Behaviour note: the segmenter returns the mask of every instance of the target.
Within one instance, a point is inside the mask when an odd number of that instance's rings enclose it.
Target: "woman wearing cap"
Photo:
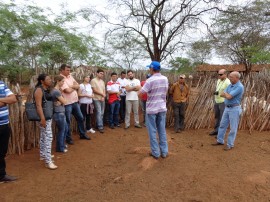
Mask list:
[[[174,129],[176,133],[180,133],[182,129],[183,131],[184,129],[184,125],[185,113],[186,105],[189,95],[189,88],[187,84],[185,82],[185,78],[186,78],[184,74],[183,74],[179,76],[179,81],[173,84],[169,92],[173,97],[173,101],[174,117]]]

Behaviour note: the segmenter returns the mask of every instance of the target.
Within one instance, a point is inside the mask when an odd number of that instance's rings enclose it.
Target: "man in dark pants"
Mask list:
[[[126,92],[125,87],[127,83],[126,74],[126,72],[124,71],[121,72],[121,77],[116,80],[120,83],[121,90],[120,99],[121,97],[120,102],[120,112],[119,110],[120,118],[120,123],[123,123],[125,119],[126,102]]]
[[[3,81],[0,81],[0,183],[15,181],[18,178],[11,176],[7,175],[5,170],[6,168],[5,158],[8,148],[9,139],[10,135],[9,121],[9,117],[8,104],[12,104],[16,102],[17,102],[16,97],[8,88]]]
[[[185,82],[185,75],[180,75],[179,77],[179,81],[173,84],[171,88],[170,89],[169,93],[172,94],[173,98],[174,119],[174,129],[176,133],[180,133],[182,129],[183,131],[184,129],[184,124],[185,114],[186,104],[188,99],[189,93],[189,88],[187,84]]]
[[[220,96],[224,91],[230,83],[230,80],[227,78],[227,74],[225,69],[221,69],[218,73],[218,78],[216,86],[216,89],[214,93],[215,105],[214,103],[215,120],[215,124],[214,129],[209,135],[213,136],[218,134],[218,130],[220,123],[225,107],[224,100],[226,99]]]

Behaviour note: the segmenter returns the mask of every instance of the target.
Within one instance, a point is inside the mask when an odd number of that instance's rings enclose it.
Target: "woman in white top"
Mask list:
[[[82,84],[80,84],[80,87],[78,92],[80,107],[82,113],[84,117],[86,129],[88,131],[86,132],[95,133],[91,126],[91,114],[93,113],[93,109],[92,98],[94,97],[93,93],[92,88],[89,82],[90,82],[90,76],[85,76]]]

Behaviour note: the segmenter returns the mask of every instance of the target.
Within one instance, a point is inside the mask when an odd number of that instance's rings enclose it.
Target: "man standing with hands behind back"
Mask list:
[[[17,180],[17,178],[6,174],[6,165],[5,158],[8,148],[9,139],[10,135],[9,118],[9,113],[8,104],[12,104],[16,102],[17,102],[16,96],[13,94],[3,81],[0,81],[0,183],[4,183],[13,181]]]
[[[176,133],[180,133],[182,129],[183,131],[184,129],[184,124],[185,114],[186,104],[188,100],[189,94],[189,88],[187,84],[185,82],[185,74],[184,76],[183,74],[179,76],[179,81],[173,84],[170,89],[169,93],[172,94],[173,98],[173,102],[174,118],[174,129]]]
[[[230,81],[227,77],[227,73],[225,69],[221,69],[220,71],[219,69],[218,76],[219,78],[217,82],[216,87],[214,94],[214,99],[215,103],[214,105],[215,119],[215,123],[214,130],[208,135],[216,135],[218,134],[218,130],[220,123],[225,107],[224,100],[226,99],[223,97],[221,97],[221,93],[224,92],[224,91],[230,83]]]

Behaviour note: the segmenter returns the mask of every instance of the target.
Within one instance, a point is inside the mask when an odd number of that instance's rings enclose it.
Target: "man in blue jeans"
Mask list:
[[[70,74],[71,68],[70,66],[66,64],[62,64],[60,68],[60,75],[64,77],[64,83],[62,87],[61,88],[63,97],[65,98],[67,102],[65,105],[65,111],[66,119],[68,127],[68,133],[67,131],[66,141],[67,143],[72,145],[74,143],[71,136],[71,131],[70,127],[71,121],[71,114],[74,116],[77,122],[80,136],[80,139],[84,139],[89,140],[91,139],[86,133],[84,126],[84,119],[79,106],[78,101],[78,95],[77,90],[79,89],[79,85],[76,81]]]
[[[168,78],[160,74],[161,67],[159,62],[155,61],[151,61],[153,62],[149,66],[149,71],[152,76],[148,79],[146,81],[144,85],[140,91],[138,91],[138,96],[141,98],[143,94],[147,93],[146,112],[146,124],[150,141],[151,151],[150,155],[157,160],[161,156],[162,158],[166,158],[168,154],[168,146],[166,134],[166,127],[165,129],[166,121],[166,110],[167,112],[166,103],[166,97],[168,89]],[[159,137],[159,143],[156,136],[157,132]]]
[[[234,143],[237,133],[240,116],[242,112],[242,109],[240,105],[244,91],[244,87],[240,81],[240,73],[235,71],[231,73],[230,72],[229,78],[231,82],[231,83],[220,96],[225,98],[225,109],[221,120],[220,125],[218,130],[217,141],[216,143],[212,144],[213,146],[224,145],[224,138],[228,127],[230,124],[230,131],[228,136],[227,145],[224,149],[225,151],[229,151],[230,150],[234,147]]]
[[[9,139],[10,135],[9,119],[9,115],[8,104],[12,104],[16,102],[17,102],[16,96],[13,94],[3,81],[0,81],[0,183],[4,183],[14,181],[18,178],[11,176],[10,176],[6,174],[6,165],[5,158],[8,148]]]
[[[118,118],[119,114],[120,104],[119,100],[120,98],[120,84],[117,80],[117,75],[114,71],[112,74],[111,72],[111,82],[110,80],[107,84],[107,91],[109,96],[108,101],[110,108],[109,120],[110,128],[113,129],[116,127],[120,127]]]
[[[104,133],[104,126],[103,119],[105,107],[105,99],[106,97],[105,84],[103,80],[104,74],[104,70],[98,68],[97,73],[95,78],[91,80],[91,85],[94,95],[93,100],[95,108],[96,114],[96,121],[97,127],[100,133]]]

